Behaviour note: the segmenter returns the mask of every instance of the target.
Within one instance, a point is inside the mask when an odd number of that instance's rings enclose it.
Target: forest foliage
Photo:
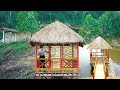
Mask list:
[[[78,32],[80,35],[86,39],[86,41],[89,41],[97,37],[98,35],[103,37],[104,38],[115,38],[120,37],[120,12],[118,11],[0,11],[0,27],[4,27],[8,28],[15,29],[21,33],[27,32],[34,33],[39,30],[40,30],[40,24],[48,24],[53,22],[57,19],[66,24],[70,24],[72,26],[81,27]],[[2,32],[0,32],[0,40],[2,37]]]

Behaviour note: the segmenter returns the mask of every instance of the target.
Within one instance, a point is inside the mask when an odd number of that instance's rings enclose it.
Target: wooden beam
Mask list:
[[[1,26],[0,31],[10,32],[17,33],[19,32],[17,31],[16,30],[7,28],[2,27]]]

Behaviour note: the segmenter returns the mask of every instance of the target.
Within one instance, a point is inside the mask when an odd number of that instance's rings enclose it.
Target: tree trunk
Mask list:
[[[51,12],[49,13],[50,17],[50,22],[52,22],[51,17]]]

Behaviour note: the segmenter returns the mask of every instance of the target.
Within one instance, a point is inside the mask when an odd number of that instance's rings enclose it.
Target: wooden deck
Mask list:
[[[97,64],[96,67],[95,76],[94,74],[94,79],[105,79],[104,69],[103,68],[103,64]]]

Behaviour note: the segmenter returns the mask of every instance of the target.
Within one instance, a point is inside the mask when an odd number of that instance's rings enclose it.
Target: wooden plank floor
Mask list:
[[[96,67],[95,75],[95,79],[105,79],[104,71],[103,66],[103,64],[97,64]]]
[[[98,62],[97,62],[95,74],[94,79],[105,79],[105,77],[103,65],[101,58],[98,58]]]

